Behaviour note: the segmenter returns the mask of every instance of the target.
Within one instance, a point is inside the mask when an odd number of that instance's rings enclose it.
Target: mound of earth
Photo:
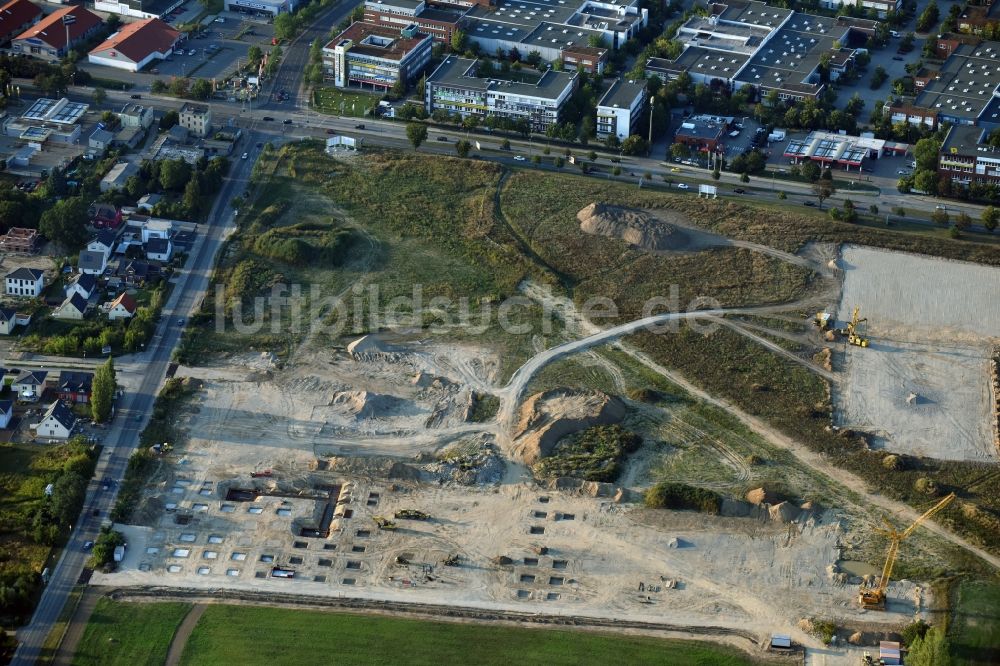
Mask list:
[[[686,234],[675,226],[637,210],[600,203],[593,203],[578,211],[577,216],[582,231],[589,234],[618,238],[632,245],[643,249],[656,251],[677,250],[686,246],[688,242]]]
[[[756,505],[767,504],[771,504],[775,503],[777,498],[773,494],[762,487],[758,487],[749,491],[746,495],[746,500],[752,504]]]
[[[382,416],[391,416],[405,401],[394,396],[374,393],[362,390],[336,392],[330,405],[345,407],[347,412],[354,416],[359,420]]]
[[[371,354],[379,354],[389,351],[388,347],[380,340],[373,335],[366,335],[351,342],[347,347],[348,353],[355,356]]]
[[[626,411],[624,403],[617,397],[598,391],[581,391],[565,389],[556,389],[531,395],[521,407],[520,418],[513,434],[515,441],[513,455],[530,466],[550,453],[557,442],[567,435],[598,425],[617,423],[623,419]]]

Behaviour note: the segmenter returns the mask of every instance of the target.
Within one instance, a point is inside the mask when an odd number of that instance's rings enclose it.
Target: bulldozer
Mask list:
[[[397,524],[391,520],[388,519],[382,516],[374,516],[373,519],[379,529],[384,530],[393,530],[397,529]]]
[[[837,332],[841,335],[846,336],[849,344],[860,347],[865,348],[869,347],[869,339],[860,334],[860,326],[867,322],[867,318],[859,318],[859,307],[856,306],[853,311],[852,318],[847,324],[846,328],[840,329]]]
[[[398,519],[419,520],[425,520],[429,519],[429,515],[427,513],[413,509],[401,509],[403,510],[396,511],[394,517]]]
[[[859,603],[865,610],[885,610],[887,589],[897,555],[900,542],[907,538],[919,525],[946,507],[956,496],[954,492],[945,497],[919,517],[907,528],[901,532],[886,521],[887,529],[876,529],[889,538],[889,547],[887,557],[883,567],[882,573],[877,583],[872,586],[862,586],[859,593]]]

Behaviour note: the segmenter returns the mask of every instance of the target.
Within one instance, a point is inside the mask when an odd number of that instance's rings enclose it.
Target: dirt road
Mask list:
[[[180,662],[180,660],[187,642],[208,605],[204,603],[198,603],[193,606],[179,626],[172,639],[165,662],[165,666],[177,666]]]

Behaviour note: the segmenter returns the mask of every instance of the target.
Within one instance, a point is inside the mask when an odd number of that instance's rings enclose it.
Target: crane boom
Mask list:
[[[901,532],[890,525],[888,530],[881,530],[888,536],[890,543],[880,579],[876,587],[867,588],[862,586],[859,597],[860,604],[866,609],[883,610],[885,606],[886,593],[897,556],[900,542],[905,539],[921,524],[942,510],[956,498],[955,493],[951,493],[939,501],[936,505],[917,518],[910,526]]]

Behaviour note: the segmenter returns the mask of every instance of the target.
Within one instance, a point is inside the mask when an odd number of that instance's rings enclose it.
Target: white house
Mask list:
[[[50,405],[43,416],[41,421],[34,426],[36,437],[66,439],[71,436],[76,426],[76,417],[71,410],[64,405],[61,401],[57,400]]]
[[[27,326],[31,320],[31,315],[27,314],[17,313],[16,310],[9,308],[0,308],[0,334],[5,335],[11,334],[14,328],[19,325]]]
[[[134,316],[137,308],[137,304],[131,296],[124,292],[112,302],[108,312],[108,320],[129,319]]]
[[[9,400],[0,400],[0,429],[7,429],[9,426],[12,419],[12,413],[13,401]]]
[[[93,275],[85,273],[79,273],[69,282],[65,289],[65,295],[68,298],[76,294],[80,295],[84,300],[89,300],[97,288],[97,280]]]
[[[103,229],[87,244],[87,250],[102,253],[106,259],[110,258],[115,244],[117,234],[112,229]]]
[[[40,297],[45,285],[44,278],[44,271],[40,269],[22,267],[17,269],[6,275],[5,282],[5,293],[10,296],[29,297]]]
[[[596,110],[596,136],[602,139],[612,135],[622,140],[633,134],[642,134],[642,128],[638,128],[638,122],[643,114],[646,106],[647,95],[644,83],[635,83],[618,79],[609,88],[599,101]]]
[[[147,244],[153,238],[168,239],[172,230],[172,223],[168,220],[152,218],[145,221],[142,226],[141,231],[142,244]]]
[[[45,388],[45,383],[47,375],[46,371],[36,370],[38,371],[22,371],[14,380],[11,385],[11,391],[16,395],[19,400],[27,402],[36,402],[41,396]]]
[[[102,275],[107,268],[107,264],[108,258],[103,253],[90,250],[83,250],[78,256],[78,262],[77,266],[80,273],[91,276]]]
[[[146,245],[146,256],[148,260],[168,262],[172,258],[173,252],[172,242],[168,239],[160,238],[152,238]]]
[[[52,316],[53,318],[69,320],[83,320],[88,306],[87,300],[77,293],[74,293],[65,299],[61,305],[53,311]]]

